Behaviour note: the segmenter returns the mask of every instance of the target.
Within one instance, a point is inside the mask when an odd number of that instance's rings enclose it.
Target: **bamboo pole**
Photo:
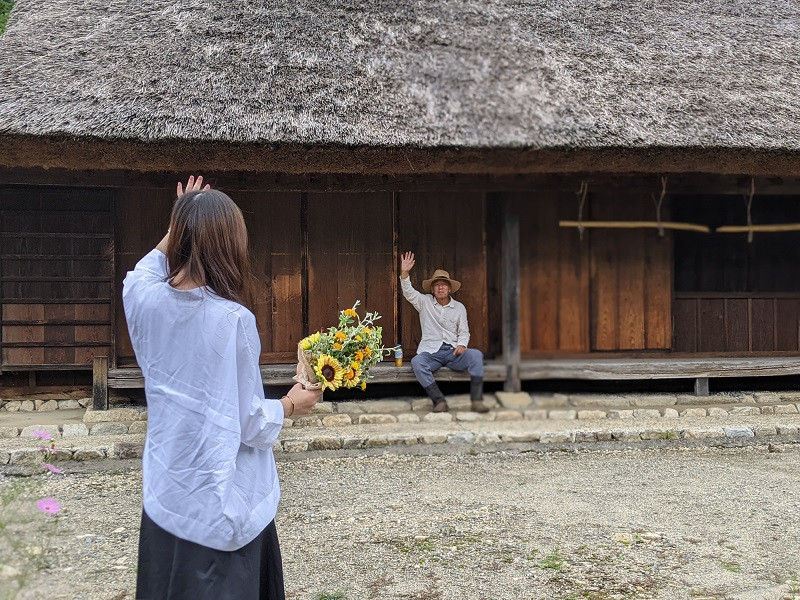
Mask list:
[[[761,232],[779,232],[800,231],[800,223],[788,223],[786,224],[775,224],[731,226],[721,226],[715,229],[715,233],[738,233]]]
[[[675,230],[692,231],[704,233],[710,233],[710,228],[706,226],[697,224],[663,221],[665,222],[651,221],[583,221],[583,222],[563,220],[558,222],[560,227],[605,228],[609,229],[618,228],[628,229],[649,228],[657,229],[659,228]]]

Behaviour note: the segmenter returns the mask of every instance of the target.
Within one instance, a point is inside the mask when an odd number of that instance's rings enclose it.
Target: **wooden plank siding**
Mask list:
[[[581,241],[576,231],[558,227],[559,220],[574,217],[577,207],[574,194],[542,192],[538,193],[516,193],[512,195],[520,221],[520,246],[521,278],[520,317],[521,350],[523,354],[544,351],[584,352],[589,350],[589,248],[586,239]]]
[[[758,353],[800,351],[800,292],[769,293],[676,292],[675,297],[675,324],[674,351],[679,352],[695,353],[699,352]]]
[[[397,193],[398,213],[397,237],[399,253],[414,251],[416,258],[416,264],[410,276],[413,285],[421,292],[422,281],[427,278],[437,269],[447,270],[451,277],[461,282],[463,287],[453,296],[467,308],[471,336],[470,346],[487,353],[489,341],[487,263],[485,222],[486,200],[483,192],[448,193],[444,192]],[[409,354],[413,354],[420,340],[419,313],[401,296],[398,300],[401,336],[398,340]],[[387,273],[399,287],[399,265],[396,261],[393,271]],[[385,342],[390,346],[390,338],[385,337]],[[499,322],[492,325],[499,327]]]
[[[256,280],[256,294],[254,310],[260,334],[262,363],[290,363],[296,361],[296,345],[304,336],[304,325],[302,295],[303,281],[301,213],[301,194],[292,192],[279,193],[244,191],[233,190],[230,195],[242,209],[248,228],[252,270]]]
[[[112,316],[113,312],[114,248],[113,193],[102,189],[3,187],[0,191],[0,283],[2,369],[24,369],[38,366],[83,367],[89,369],[94,356],[110,356],[113,339]]]
[[[591,267],[591,350],[601,351],[652,350],[669,350],[672,342],[671,325],[672,246],[669,232],[660,238],[656,229],[642,230],[592,229],[585,234],[589,239]],[[613,195],[601,190],[590,195],[590,212],[592,220],[655,220],[655,208],[650,198]],[[661,217],[667,220],[666,210]]]
[[[357,311],[362,315],[367,311],[379,313],[382,318],[376,323],[383,328],[384,345],[394,345],[396,338],[396,320],[398,287],[394,248],[394,195],[390,193],[308,193],[307,216],[308,256],[308,330],[313,332],[335,325],[340,310],[351,307],[358,299],[361,303]]]
[[[117,310],[115,312],[115,359],[111,364],[124,366],[135,364],[135,357],[129,336],[122,303],[122,283],[128,271],[132,270],[140,259],[157,245],[162,238],[168,225],[175,194],[174,190],[143,188],[122,188],[115,210],[116,226],[116,251],[115,256],[116,268],[115,297]]]

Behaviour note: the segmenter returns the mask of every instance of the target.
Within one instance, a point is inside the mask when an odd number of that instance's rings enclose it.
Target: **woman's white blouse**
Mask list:
[[[275,518],[280,492],[272,447],[283,425],[283,408],[279,400],[265,400],[259,365],[260,345],[254,314],[237,303],[220,298],[208,288],[180,291],[167,284],[167,256],[154,249],[124,279],[123,302],[132,344],[144,376],[148,413],[148,428],[143,460],[143,498],[145,511],[156,524],[177,537],[218,550],[233,551],[249,543]]]

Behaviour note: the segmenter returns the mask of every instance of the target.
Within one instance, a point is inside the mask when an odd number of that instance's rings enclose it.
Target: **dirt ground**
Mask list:
[[[303,455],[278,458],[283,494],[277,522],[281,540],[288,597],[299,600],[364,599],[494,599],[729,598],[758,600],[800,598],[800,485],[800,447],[788,446],[729,448],[608,449],[576,452],[565,451],[484,452],[455,447],[438,455],[399,452],[349,456]],[[0,494],[4,500],[0,547],[3,565],[0,569],[0,597],[64,599],[118,599],[134,597],[137,535],[141,504],[141,474],[139,461],[107,461],[101,464],[67,464],[63,475],[20,476],[20,471],[8,471],[0,481]],[[57,522],[36,512],[31,501],[45,495],[55,497],[63,506]]]

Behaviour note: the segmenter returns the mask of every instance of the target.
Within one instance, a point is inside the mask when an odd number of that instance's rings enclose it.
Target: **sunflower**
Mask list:
[[[310,335],[299,342],[300,347],[305,351],[310,350],[314,344],[318,343],[320,336],[320,332],[315,333]]]
[[[319,357],[314,369],[315,372],[320,379],[323,385],[323,390],[327,389],[334,390],[341,386],[344,372],[340,364],[334,357],[324,354]]]
[[[358,386],[361,375],[361,365],[358,363],[352,363],[350,369],[345,373],[343,378],[344,380],[343,384],[345,388],[352,388]]]

